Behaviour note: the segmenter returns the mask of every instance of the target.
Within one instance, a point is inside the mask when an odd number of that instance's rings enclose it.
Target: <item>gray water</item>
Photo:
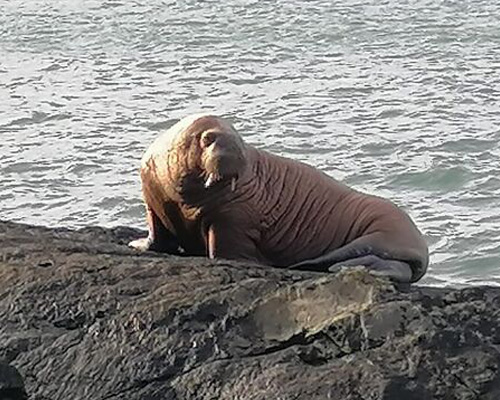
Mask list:
[[[424,283],[438,285],[458,285],[472,283],[500,283],[500,3],[483,0],[435,1],[237,1],[177,1],[3,0],[0,5],[0,218],[50,226],[80,227],[94,224],[145,227],[138,172],[139,159],[147,146],[163,130],[179,118],[193,112],[208,111],[230,118],[249,143],[276,153],[311,163],[357,189],[387,197],[407,210],[425,234],[431,249],[432,265]]]

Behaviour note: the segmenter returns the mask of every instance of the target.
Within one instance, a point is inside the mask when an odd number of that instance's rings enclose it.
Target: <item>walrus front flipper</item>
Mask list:
[[[147,219],[149,232],[148,237],[135,240],[130,242],[129,246],[143,252],[146,251],[153,251],[177,255],[181,255],[182,253],[177,239],[164,225],[154,211],[147,207]]]
[[[327,269],[331,272],[336,272],[343,267],[356,266],[364,266],[373,274],[378,276],[385,277],[398,282],[405,283],[411,282],[412,274],[412,270],[409,264],[401,261],[384,259],[374,255],[366,256],[355,258],[334,264]]]

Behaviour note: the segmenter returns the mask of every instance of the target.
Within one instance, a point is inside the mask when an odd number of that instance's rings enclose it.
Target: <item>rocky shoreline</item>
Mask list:
[[[141,233],[129,228],[87,228],[76,231],[39,227],[0,221],[0,399],[35,399],[39,400],[240,399],[405,399],[475,399],[494,400],[500,398],[500,288],[474,287],[459,290],[420,287],[396,288],[356,268],[336,275],[289,271],[242,263],[150,254],[138,255],[123,244]]]

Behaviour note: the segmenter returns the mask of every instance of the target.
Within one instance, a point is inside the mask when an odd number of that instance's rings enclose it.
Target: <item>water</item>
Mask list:
[[[438,285],[458,285],[472,283],[500,283],[500,16],[500,3],[485,0],[431,1],[237,1],[171,1],[12,0],[0,2],[0,218],[50,226],[125,225],[145,227],[138,169],[141,154],[157,135],[177,119],[192,112],[209,111],[231,118],[248,142],[271,151],[311,163],[355,188],[391,198],[410,213],[426,236],[431,249],[433,265],[423,283]]]

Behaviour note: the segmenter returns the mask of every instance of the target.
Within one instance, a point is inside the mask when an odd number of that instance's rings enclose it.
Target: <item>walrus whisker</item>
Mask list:
[[[234,176],[231,180],[231,191],[234,192],[236,188],[236,179]]]

